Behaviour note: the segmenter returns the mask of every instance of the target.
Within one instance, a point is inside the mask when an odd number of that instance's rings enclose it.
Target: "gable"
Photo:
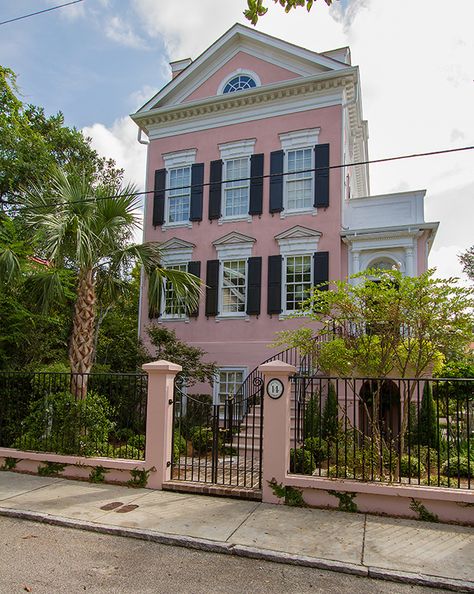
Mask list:
[[[258,76],[262,73],[262,86],[270,85],[293,78],[323,74],[344,69],[346,65],[322,54],[316,53],[272,37],[239,24],[236,24],[152,98],[135,115],[163,107],[170,107],[186,102],[216,96],[222,78],[236,70],[248,68],[254,71],[259,69]]]
[[[239,73],[248,74],[257,80],[262,86],[283,81],[288,80],[301,76],[295,72],[242,51],[240,51],[214,73],[209,76],[205,81],[183,99],[184,102],[207,98],[213,96],[220,94],[220,88],[222,84],[234,75],[238,75]]]

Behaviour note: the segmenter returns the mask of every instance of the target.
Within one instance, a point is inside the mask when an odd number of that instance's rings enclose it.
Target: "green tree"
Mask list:
[[[332,382],[329,382],[327,397],[324,406],[322,417],[322,437],[328,441],[337,439],[338,429],[338,403],[336,391]]]
[[[182,371],[179,375],[185,379],[187,386],[191,386],[197,383],[205,383],[209,382],[212,386],[218,371],[216,364],[212,362],[209,363],[202,361],[207,352],[200,348],[188,345],[177,338],[174,330],[171,330],[161,325],[150,325],[147,330],[150,341],[154,349],[151,355],[150,360],[162,359],[171,361],[182,366]]]
[[[459,256],[459,259],[463,266],[463,270],[470,280],[474,282],[474,245],[473,245]]]
[[[164,279],[173,284],[175,298],[183,301],[191,309],[195,306],[199,297],[200,280],[184,272],[164,269],[160,264],[160,248],[158,243],[131,244],[133,233],[139,224],[137,216],[139,201],[136,190],[133,186],[118,187],[113,184],[94,186],[89,177],[75,173],[68,174],[58,167],[53,173],[49,191],[45,193],[41,186],[32,186],[25,191],[23,216],[25,226],[42,247],[42,255],[49,263],[41,274],[30,280],[31,292],[45,312],[51,303],[59,301],[65,297],[64,269],[72,271],[76,277],[75,298],[69,349],[69,362],[72,373],[90,373],[93,364],[96,327],[97,295],[107,295],[109,300],[122,293],[124,288],[124,276],[134,262],[141,265],[147,278],[149,301],[152,308],[158,308]],[[87,388],[85,380],[81,387],[74,386],[84,396]]]
[[[59,166],[70,172],[78,168],[92,183],[120,183],[124,170],[117,169],[113,160],[100,157],[80,131],[64,125],[64,117],[62,113],[50,116],[46,116],[43,108],[23,103],[20,98],[15,72],[0,65],[0,205],[5,202],[21,203],[22,191],[31,186],[40,186],[46,191],[55,168]]]
[[[267,14],[268,8],[264,6],[264,0],[247,0],[248,7],[244,12],[244,16],[255,26],[257,23],[259,18]],[[308,12],[313,8],[314,0],[273,0],[276,4],[280,4],[284,9],[287,14],[293,9],[300,7],[305,7]],[[324,0],[329,7],[332,4],[333,0]]]
[[[424,386],[418,421],[418,444],[428,446],[431,448],[438,448],[438,431],[436,417],[436,410],[430,383],[426,382]]]
[[[297,330],[280,333],[279,344],[313,346],[310,337],[325,336],[318,348],[318,363],[328,374],[346,377],[386,377],[390,375],[419,378],[426,374],[439,371],[444,359],[462,355],[472,340],[474,288],[459,287],[457,279],[435,279],[431,269],[418,277],[407,277],[396,271],[367,270],[348,281],[337,281],[329,283],[332,290],[319,290],[324,287],[316,287],[301,307],[308,324]],[[408,429],[408,412],[416,384],[411,382],[408,389],[402,390],[403,410],[400,432],[401,448]],[[373,396],[372,424],[375,439],[380,440],[379,414],[381,393],[379,388]],[[384,382],[376,382],[380,388]]]

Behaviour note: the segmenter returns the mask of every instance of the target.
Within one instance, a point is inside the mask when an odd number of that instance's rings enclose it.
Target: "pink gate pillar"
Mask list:
[[[291,388],[290,376],[296,372],[296,367],[278,360],[261,365],[258,369],[264,376],[265,393],[264,398],[263,439],[262,474],[262,501],[270,503],[282,503],[282,499],[276,497],[268,483],[274,479],[279,483],[284,483],[289,467],[290,437]],[[276,399],[270,397],[267,392],[268,383],[273,379],[279,379],[283,385],[283,394]]]
[[[163,360],[145,364],[141,367],[148,375],[145,461],[147,469],[152,469],[148,483],[148,487],[161,490],[163,483],[171,478],[171,466],[167,463],[171,462],[173,453],[172,448],[173,412],[174,381],[176,374],[182,370],[182,366]]]

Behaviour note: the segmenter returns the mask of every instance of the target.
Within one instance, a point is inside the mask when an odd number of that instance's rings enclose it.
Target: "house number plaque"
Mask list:
[[[267,388],[267,395],[273,399],[278,399],[282,396],[284,391],[284,387],[283,383],[280,379],[274,378],[268,381]]]

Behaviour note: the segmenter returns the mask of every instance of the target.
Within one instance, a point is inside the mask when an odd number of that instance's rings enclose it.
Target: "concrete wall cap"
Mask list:
[[[296,373],[297,369],[295,366],[289,364],[279,360],[275,360],[270,362],[262,364],[258,368],[259,371],[267,374],[272,373],[283,373],[288,375]]]
[[[160,360],[148,363],[141,366],[143,370],[148,373],[160,373],[173,372],[177,373],[182,371],[182,366],[173,363],[165,360]]]

